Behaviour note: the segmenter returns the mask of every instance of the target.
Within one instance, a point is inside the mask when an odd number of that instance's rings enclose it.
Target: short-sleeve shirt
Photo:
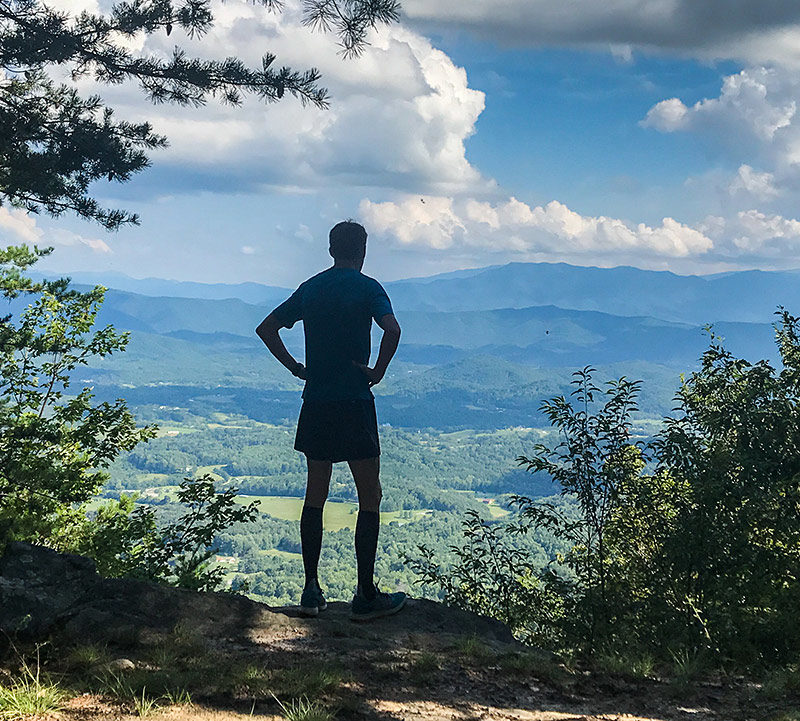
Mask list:
[[[366,375],[356,364],[368,365],[370,354],[371,322],[393,312],[390,300],[379,282],[352,268],[332,267],[303,282],[292,295],[271,313],[283,327],[290,328],[299,320],[303,321],[305,339],[306,379],[303,398],[307,400],[348,400],[373,398]]]

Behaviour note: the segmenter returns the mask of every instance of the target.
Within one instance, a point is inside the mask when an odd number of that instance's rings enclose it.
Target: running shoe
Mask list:
[[[391,615],[400,611],[405,605],[407,598],[406,594],[402,592],[387,593],[376,590],[376,596],[372,599],[367,599],[359,587],[352,601],[350,619],[356,621],[365,621]]]
[[[299,611],[301,615],[308,617],[316,617],[320,611],[324,611],[327,607],[322,590],[318,583],[306,587],[302,593]]]

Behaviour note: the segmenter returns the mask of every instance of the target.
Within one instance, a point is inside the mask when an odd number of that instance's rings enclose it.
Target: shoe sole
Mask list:
[[[299,606],[299,612],[301,616],[312,618],[318,616],[319,612],[327,609],[327,603],[324,603],[318,606],[310,607]]]
[[[351,620],[355,622],[372,620],[396,614],[403,609],[406,604],[407,598],[398,606],[386,609],[382,609],[365,614],[356,614],[351,611],[350,618]]]

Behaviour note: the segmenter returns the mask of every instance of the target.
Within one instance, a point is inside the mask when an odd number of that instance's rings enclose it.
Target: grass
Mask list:
[[[186,620],[181,620],[173,627],[170,637],[173,647],[183,655],[202,655],[206,650],[206,645],[204,636],[193,624]]]
[[[14,679],[7,685],[0,685],[0,719],[18,719],[30,716],[44,716],[59,711],[69,694],[59,686],[42,677],[37,653],[36,667],[31,666],[23,658],[20,676]]]
[[[290,521],[299,521],[304,501],[302,497],[258,495],[242,495],[236,498],[238,503],[247,504],[253,501],[258,501],[260,511],[274,518]],[[324,529],[328,531],[336,531],[346,528],[351,529],[355,528],[358,508],[357,504],[332,501],[328,501],[325,506],[323,521]],[[381,523],[385,525],[393,521],[398,521],[402,523],[416,520],[428,514],[430,510],[414,510],[412,511],[394,511],[381,513]]]
[[[525,652],[512,652],[501,655],[499,662],[501,667],[506,673],[525,675],[530,675],[558,688],[564,686],[568,681],[570,676],[569,672],[552,658],[543,654],[532,651]]]
[[[137,695],[133,697],[133,704],[137,715],[143,718],[152,714],[158,707],[157,699],[147,695],[145,686],[141,692],[141,696]]]
[[[598,655],[596,662],[596,666],[599,671],[611,674],[617,674],[635,679],[653,678],[655,667],[655,663],[652,656],[645,654],[614,652]]]
[[[164,695],[164,699],[171,705],[180,706],[189,706],[193,705],[191,694],[185,689],[167,690]]]
[[[161,425],[160,423],[157,432],[157,437],[179,434],[196,433],[201,429],[185,426],[167,424]]]
[[[455,643],[455,651],[461,656],[479,663],[484,663],[490,660],[494,655],[491,649],[476,635],[461,636]]]
[[[440,669],[440,665],[438,657],[434,653],[428,652],[421,652],[409,665],[409,675],[412,682],[417,685],[428,685],[434,681],[437,673]]]
[[[223,478],[216,473],[220,468],[224,468],[226,464],[212,464],[210,465],[198,466],[195,475],[199,477],[205,474],[209,474],[220,480]]]
[[[671,683],[679,689],[684,689],[696,680],[706,668],[706,664],[705,659],[701,653],[696,650],[681,649],[677,652],[669,651],[672,658],[671,679]]]
[[[227,685],[234,694],[257,698],[265,698],[274,695],[295,700],[303,698],[315,698],[338,690],[344,680],[344,675],[335,667],[325,666],[312,670],[301,666],[274,669],[251,663],[235,667],[227,673]]]
[[[293,667],[275,670],[272,676],[272,688],[284,696],[295,699],[306,697],[315,697],[337,690],[344,680],[343,674],[336,668],[329,666],[324,666],[313,671],[305,667]]]
[[[272,670],[252,663],[247,665],[235,667],[230,670],[227,684],[235,694],[256,698],[266,698],[272,691]]]
[[[138,670],[126,674],[109,672],[98,678],[102,693],[130,706],[139,717],[150,716],[164,705],[177,706],[192,706],[192,699],[189,691],[178,684],[170,672]]]
[[[322,703],[316,700],[310,700],[305,697],[299,699],[295,699],[286,703],[281,702],[273,693],[273,697],[280,707],[283,717],[287,721],[333,721],[334,717],[332,713],[328,711]]]
[[[67,669],[74,671],[86,671],[109,663],[113,660],[112,656],[107,649],[103,646],[92,644],[86,644],[71,648],[64,654],[64,662]]]

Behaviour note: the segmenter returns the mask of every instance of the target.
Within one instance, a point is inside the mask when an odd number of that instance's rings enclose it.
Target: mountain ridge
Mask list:
[[[627,266],[604,268],[556,263],[510,263],[455,271],[419,278],[409,278],[384,283],[397,311],[450,311],[491,310],[550,305],[571,310],[597,311],[619,316],[649,316],[663,320],[702,325],[719,321],[764,322],[781,305],[791,309],[800,307],[800,270],[776,271],[746,270],[705,276],[676,274],[670,271],[650,271]],[[202,300],[239,300],[267,311],[289,296],[291,289],[257,283],[213,284],[155,279],[134,279],[119,275],[75,273],[75,281],[101,281],[110,288],[149,297],[194,298]]]

